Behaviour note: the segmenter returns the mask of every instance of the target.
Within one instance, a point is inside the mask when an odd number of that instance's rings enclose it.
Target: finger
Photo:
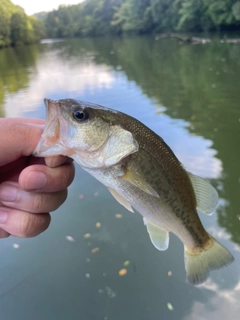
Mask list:
[[[49,157],[45,157],[45,162],[47,166],[52,168],[60,166],[64,164],[68,164],[73,162],[73,159],[69,158],[70,157],[60,155],[60,156]]]
[[[41,164],[45,164],[49,167],[53,168],[54,167],[60,166],[64,164],[68,164],[73,162],[73,159],[70,158],[66,156],[58,155],[59,156],[47,157],[44,158],[31,156],[28,159],[28,165]]]
[[[43,131],[43,126],[39,125],[38,121],[33,122],[25,121],[18,119],[0,119],[0,143],[1,153],[0,166],[4,165],[7,163],[14,161],[22,156],[28,156],[32,153],[36,146],[40,138]]]
[[[33,192],[29,192],[22,190],[16,182],[5,182],[0,185],[0,203],[5,206],[10,208],[14,208],[23,211],[34,213],[50,212],[55,210],[66,200],[67,194],[67,189],[57,192],[51,193]]]
[[[7,122],[10,122],[14,124],[22,123],[23,124],[30,124],[45,125],[45,120],[41,119],[31,118],[3,118],[5,119],[1,119]]]
[[[10,234],[3,229],[0,229],[0,238],[6,238],[10,236]]]
[[[51,218],[49,214],[47,213],[35,214],[14,209],[4,207],[0,207],[0,228],[4,231],[0,231],[0,238],[1,236],[1,232],[3,232],[3,235],[7,236],[7,234],[11,234],[12,236],[21,237],[33,237],[41,233],[47,229],[50,223]]]
[[[19,184],[21,188],[27,191],[31,191],[52,192],[57,192],[66,189],[70,185],[73,180],[75,172],[74,163],[71,163],[54,168],[50,168],[45,165],[36,165],[30,166],[24,169],[21,173],[19,177]]]

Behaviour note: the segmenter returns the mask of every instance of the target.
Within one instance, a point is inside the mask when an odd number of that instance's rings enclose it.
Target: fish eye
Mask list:
[[[73,118],[78,121],[83,121],[88,119],[88,114],[86,110],[80,109],[75,109],[73,112]]]

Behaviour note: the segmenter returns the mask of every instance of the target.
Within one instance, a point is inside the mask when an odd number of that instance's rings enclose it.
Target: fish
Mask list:
[[[210,216],[215,210],[218,203],[218,193],[206,180],[186,171],[171,149],[162,138],[138,120],[124,113],[92,103],[70,99],[62,99],[58,100],[44,99],[46,110],[46,124],[41,138],[33,153],[34,156],[45,157],[56,155],[64,155],[73,159],[86,171],[107,187],[115,199],[128,210],[132,212],[136,210],[141,214],[152,244],[160,251],[166,250],[169,245],[169,232],[174,233],[182,242],[184,246],[184,258],[187,282],[196,286],[207,280],[210,271],[229,265],[234,259],[231,253],[207,232],[204,228],[199,217],[198,211]]]

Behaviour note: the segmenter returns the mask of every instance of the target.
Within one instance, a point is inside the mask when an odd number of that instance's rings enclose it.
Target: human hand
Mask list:
[[[67,189],[74,177],[74,166],[71,159],[61,156],[45,158],[35,158],[31,155],[35,148],[39,140],[43,130],[44,121],[33,119],[0,119],[0,238],[4,238],[10,235],[20,237],[32,237],[37,235],[46,230],[50,222],[50,217],[49,212],[56,210],[65,200],[67,196]]]

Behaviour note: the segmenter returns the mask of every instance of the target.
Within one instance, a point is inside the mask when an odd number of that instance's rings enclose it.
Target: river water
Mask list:
[[[214,215],[200,217],[207,231],[231,251],[235,258],[234,264],[212,273],[207,282],[195,288],[187,283],[185,278],[183,246],[177,237],[171,234],[168,251],[160,252],[152,246],[141,217],[138,213],[132,214],[113,199],[108,190],[77,166],[75,179],[69,190],[68,199],[62,207],[52,214],[52,223],[47,231],[33,239],[8,238],[0,241],[0,320],[7,320],[124,320],[167,320],[238,319],[240,310],[240,200],[240,45],[221,43],[217,38],[210,44],[200,45],[182,44],[174,40],[165,39],[157,41],[152,37],[134,37],[118,39],[89,39],[62,41],[47,40],[38,45],[0,50],[0,116],[5,117],[28,117],[45,118],[44,97],[55,99],[72,98],[89,101],[119,110],[137,118],[161,136],[170,146],[188,170],[205,178],[217,188],[220,198],[219,205]],[[119,272],[124,267],[128,273],[120,277]]]

